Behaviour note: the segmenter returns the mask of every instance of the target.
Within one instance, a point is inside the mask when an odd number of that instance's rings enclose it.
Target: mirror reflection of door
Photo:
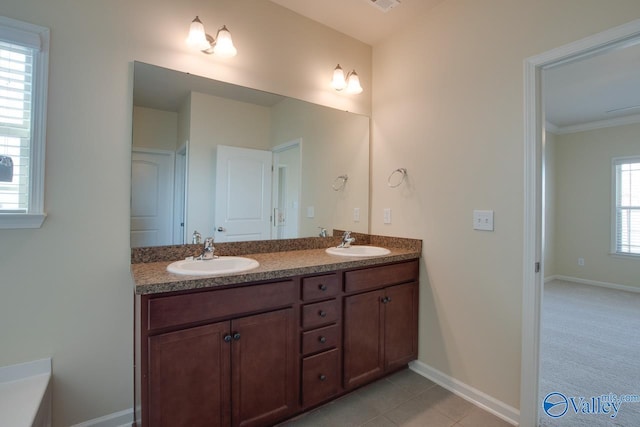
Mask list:
[[[133,150],[132,155],[132,184],[131,207],[131,247],[140,247],[172,244],[173,197],[174,175],[174,153],[160,150]]]
[[[273,148],[273,161],[274,165],[273,184],[273,221],[272,238],[281,239],[299,237],[300,208],[301,176],[301,138],[287,143],[279,145]]]
[[[216,152],[215,219],[214,223],[216,228],[215,239],[219,242],[228,242],[270,239],[271,229],[271,184],[272,152],[268,151],[218,145]]]

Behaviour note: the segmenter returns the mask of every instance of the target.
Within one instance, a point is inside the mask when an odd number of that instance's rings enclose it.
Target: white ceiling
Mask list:
[[[401,4],[385,12],[371,4],[371,0],[270,0],[273,2],[320,23],[372,46],[381,41],[403,26],[417,19],[445,0],[400,0]]]
[[[582,129],[583,124],[597,122],[601,125],[635,121],[640,122],[640,44],[622,49],[610,50],[597,55],[550,69],[545,71],[545,106],[546,118],[552,128],[561,132]],[[447,0],[400,0],[401,4],[385,13],[370,4],[371,0],[270,0],[304,16],[373,46],[396,31],[429,12],[432,8]]]

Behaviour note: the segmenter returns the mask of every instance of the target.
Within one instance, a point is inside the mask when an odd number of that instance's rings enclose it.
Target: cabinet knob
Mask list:
[[[233,340],[237,341],[241,338],[241,334],[239,332],[235,332],[233,335]]]
[[[323,291],[323,292],[327,290],[327,285],[325,284],[321,284],[318,286],[319,290]]]
[[[320,343],[326,343],[326,337],[324,336],[320,336],[318,339]]]
[[[326,379],[326,375],[322,374],[320,374],[318,378],[319,378],[320,381],[325,381]]]
[[[324,310],[320,310],[318,313],[319,316],[324,318],[324,316],[325,318],[327,314]]]
[[[382,303],[384,304],[388,303],[388,297],[383,297],[381,300]]]
[[[224,342],[228,343],[232,341],[232,336],[228,334],[223,337]]]

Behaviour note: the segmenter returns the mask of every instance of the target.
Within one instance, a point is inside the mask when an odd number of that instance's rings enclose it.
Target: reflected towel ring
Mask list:
[[[337,176],[332,185],[333,190],[335,191],[339,191],[345,188],[347,180],[348,180],[348,176],[345,174],[346,175]]]
[[[391,173],[388,178],[388,186],[391,188],[395,188],[401,185],[405,180],[407,176],[407,169],[405,168],[398,168]],[[395,174],[399,174],[397,173],[401,174],[400,180],[396,183],[392,185],[392,178]]]

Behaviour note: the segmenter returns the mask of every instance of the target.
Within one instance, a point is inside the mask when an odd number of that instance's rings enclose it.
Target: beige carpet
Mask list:
[[[566,426],[577,427],[616,426],[635,427],[640,426],[640,402],[622,402],[615,407],[601,395],[640,395],[640,293],[633,293],[561,281],[552,281],[545,285],[543,305],[541,335],[540,426]],[[544,399],[552,393],[547,400],[547,412],[557,417],[550,417],[544,409]]]

